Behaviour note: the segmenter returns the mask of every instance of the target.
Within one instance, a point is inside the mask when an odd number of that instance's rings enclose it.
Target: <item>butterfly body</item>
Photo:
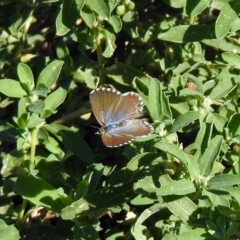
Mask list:
[[[108,147],[118,147],[129,143],[135,139],[135,137],[149,135],[153,130],[152,126],[148,123],[146,119],[137,119],[143,115],[143,102],[141,98],[138,94],[131,92],[123,94],[115,90],[104,88],[98,88],[90,93],[90,101],[94,115],[102,127],[100,129],[97,133],[102,135],[102,139],[104,144]]]

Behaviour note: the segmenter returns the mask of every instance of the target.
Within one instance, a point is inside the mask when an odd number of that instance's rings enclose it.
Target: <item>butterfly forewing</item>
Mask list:
[[[90,101],[92,109],[92,110],[97,120],[102,126],[107,124],[114,114],[114,110],[121,98],[121,93],[111,89],[99,88],[90,93]]]
[[[128,93],[124,94],[123,94],[118,104],[115,108],[114,110],[112,120],[111,118],[110,123],[114,124],[121,122],[122,120],[138,118],[142,116],[143,114],[143,105],[144,105],[141,97],[135,93],[131,92]]]
[[[118,126],[109,128],[108,131],[103,132],[102,137],[103,142],[106,146],[111,147],[118,147],[124,145],[122,144],[127,144],[134,140],[136,136],[146,136],[152,133],[153,129],[151,125],[144,119],[132,119],[130,120],[126,120],[124,121],[120,124]]]
[[[101,125],[110,124],[115,124],[120,122],[125,119],[140,118],[143,114],[143,102],[140,96],[135,93],[131,92],[125,94],[121,94],[120,92],[110,89],[100,88],[91,92],[90,97],[90,101],[92,108],[94,114],[98,121]]]

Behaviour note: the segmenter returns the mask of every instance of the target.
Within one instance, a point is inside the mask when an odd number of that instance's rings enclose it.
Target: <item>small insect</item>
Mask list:
[[[142,98],[137,94],[133,92],[130,92],[122,94],[120,92],[113,89],[105,88],[99,88],[90,92],[90,101],[93,112],[97,120],[102,127],[100,129],[97,133],[102,135],[102,140],[106,147],[119,147],[125,144],[129,144],[138,136],[145,136],[150,134],[153,132],[153,128],[146,119],[138,119],[143,116],[143,108],[144,104]]]

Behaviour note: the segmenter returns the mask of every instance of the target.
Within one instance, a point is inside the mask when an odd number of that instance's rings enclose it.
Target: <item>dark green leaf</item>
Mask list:
[[[18,131],[17,130],[14,126],[7,122],[3,120],[0,120],[0,140],[3,141],[15,142],[18,135]]]
[[[44,125],[44,126],[47,130],[48,131],[55,135],[59,140],[63,142],[63,143],[71,152],[77,156],[82,160],[89,164],[94,162],[94,156],[92,151],[85,141],[76,133],[75,133],[68,128],[64,126],[55,124],[50,124],[52,125]]]
[[[199,118],[200,114],[200,112],[198,111],[190,112],[190,111],[186,113],[178,116],[175,120],[171,129],[170,132],[175,132],[181,129],[189,124]]]
[[[159,34],[158,37],[158,39],[177,43],[190,42],[201,41],[201,40],[214,38],[214,36],[212,32],[210,27],[206,25],[183,25],[179,26],[176,26],[172,27],[164,32]]]
[[[131,182],[127,184],[117,187],[106,187],[88,196],[86,196],[82,199],[73,203],[69,206],[63,209],[62,211],[62,215],[61,215],[63,219],[71,219],[75,218],[76,215],[82,216],[86,216],[92,213],[101,209],[106,209],[110,207],[125,203],[126,202],[133,198],[135,195],[132,190],[133,187]]]
[[[77,19],[79,16],[79,12],[83,6],[84,4],[84,0],[63,0],[63,3],[60,11],[57,18],[56,23],[57,31],[57,35],[61,36],[67,33],[70,29],[74,27]]]
[[[234,114],[233,114],[230,119],[227,126],[228,126],[229,130],[229,133],[232,138],[237,137],[237,136],[240,137],[240,126],[239,122],[240,118],[240,114],[238,113]]]
[[[60,191],[55,189],[48,183],[43,180],[32,175],[27,175],[29,176],[22,176],[18,177],[17,181],[14,186],[14,191],[21,195],[24,199],[26,199],[30,201],[37,206],[42,206],[53,211],[60,213],[61,209],[65,206],[64,205],[61,199]]]
[[[106,72],[108,77],[112,79],[118,83],[124,85],[128,85],[132,83],[134,78],[137,77],[141,78],[143,80],[148,80],[151,78],[149,77],[139,70],[128,65],[117,62],[117,63],[110,68],[108,68]]]
[[[86,223],[84,224],[81,223],[80,225],[75,227],[74,230],[74,239],[91,240],[100,240],[100,238],[97,231],[96,230],[92,225]]]

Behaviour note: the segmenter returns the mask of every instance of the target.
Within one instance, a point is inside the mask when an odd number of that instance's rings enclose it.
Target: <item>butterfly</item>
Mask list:
[[[119,147],[125,144],[129,144],[138,136],[145,136],[150,134],[153,132],[153,128],[146,119],[138,119],[143,116],[143,108],[144,104],[142,98],[137,94],[133,92],[130,92],[122,94],[118,91],[113,89],[107,88],[97,88],[90,93],[90,101],[93,112],[97,120],[101,126],[100,130],[96,133],[102,135],[102,140],[105,146],[110,147]]]

